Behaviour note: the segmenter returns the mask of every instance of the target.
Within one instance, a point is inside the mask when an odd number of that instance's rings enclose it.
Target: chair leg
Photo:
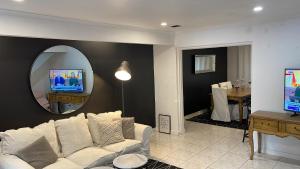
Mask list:
[[[249,116],[251,111],[251,107],[250,109],[249,105],[247,105],[247,112],[246,125],[244,129],[243,139],[242,142],[244,142],[246,137],[248,137],[248,135],[247,131],[249,127]]]
[[[242,142],[244,142],[246,137],[248,137],[247,129],[244,129],[243,139]]]

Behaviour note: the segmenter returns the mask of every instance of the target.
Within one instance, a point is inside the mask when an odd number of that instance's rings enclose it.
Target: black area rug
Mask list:
[[[239,121],[237,121],[225,122],[212,120],[211,117],[211,112],[206,112],[208,113],[204,113],[200,115],[194,117],[190,119],[186,119],[189,121],[197,122],[202,123],[214,125],[226,127],[232,128],[243,129],[246,127],[246,122],[245,118],[241,124]]]
[[[146,165],[142,167],[138,168],[139,169],[182,169],[162,162],[156,160],[150,159],[149,159]],[[117,167],[116,169],[118,169]]]

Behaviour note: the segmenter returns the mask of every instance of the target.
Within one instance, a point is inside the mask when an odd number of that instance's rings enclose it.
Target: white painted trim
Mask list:
[[[177,118],[178,116],[178,129],[180,134],[185,133],[185,129],[184,125],[185,121],[184,116],[184,106],[183,102],[184,98],[183,91],[183,83],[182,66],[182,50],[181,50],[178,48],[176,48],[176,55],[177,79],[177,95],[178,113]]]
[[[200,110],[200,111],[195,112],[188,115],[186,115],[184,116],[185,120],[187,120],[200,115],[205,111]]]
[[[167,30],[162,30],[146,28],[139,27],[127,25],[120,25],[108,23],[100,22],[85,20],[74,18],[65,17],[55,16],[48,15],[35,13],[33,12],[19,11],[15,10],[3,9],[0,8],[0,14],[11,15],[16,15],[26,17],[36,18],[48,20],[58,21],[69,22],[87,25],[92,26],[99,26],[110,27],[114,28],[127,29],[141,31],[147,32],[164,33],[174,33],[173,31]]]
[[[234,46],[251,45],[251,61],[252,63],[252,50],[253,50],[251,41],[247,41],[243,42],[231,43],[215,44],[205,45],[185,47],[180,47],[176,48],[177,50],[177,64],[178,70],[177,74],[178,76],[177,81],[178,85],[178,95],[179,93],[178,100],[178,111],[179,109],[178,115],[178,119],[180,120],[178,128],[181,129],[181,132],[185,133],[184,124],[184,104],[183,85],[182,64],[182,52],[183,50],[200,49],[208,48],[227,47]],[[252,73],[253,67],[253,66],[251,63],[251,71]],[[252,74],[251,72],[251,79],[253,79],[252,76],[253,72]]]
[[[289,153],[280,152],[272,149],[266,149],[264,153],[267,154],[268,154],[272,155],[286,158],[291,159],[299,160],[300,158],[300,156],[298,155],[293,154]]]
[[[56,17],[44,15],[40,15],[32,13],[20,12],[0,9],[0,28],[0,35],[6,36],[38,38],[57,39],[73,40],[96,41],[109,42],[126,43],[149,44],[170,45],[174,45],[174,32],[155,30],[146,29],[133,27],[129,26],[124,26],[93,22],[89,21],[84,21],[76,19]]]

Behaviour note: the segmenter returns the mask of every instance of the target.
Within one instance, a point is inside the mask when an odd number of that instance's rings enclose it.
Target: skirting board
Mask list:
[[[181,133],[177,130],[171,130],[171,135],[178,135],[183,134]],[[152,128],[157,132],[159,132],[159,130],[156,126],[155,128]]]

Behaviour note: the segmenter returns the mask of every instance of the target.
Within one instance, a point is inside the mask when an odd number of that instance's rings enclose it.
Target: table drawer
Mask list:
[[[257,119],[254,119],[254,128],[256,129],[260,129],[270,131],[277,132],[279,128],[278,121],[274,120]]]
[[[300,135],[300,124],[288,123],[286,125],[286,132],[292,134]]]

